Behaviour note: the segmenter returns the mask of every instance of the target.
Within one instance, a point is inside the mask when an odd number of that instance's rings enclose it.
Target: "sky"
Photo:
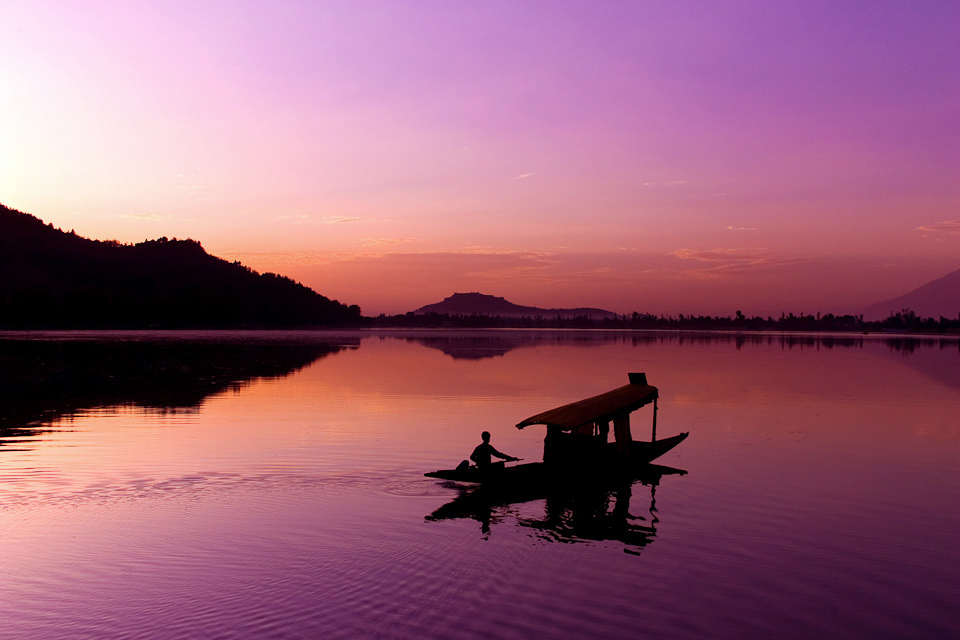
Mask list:
[[[329,297],[361,306],[364,315],[403,313],[459,292],[479,291],[535,307],[600,307],[617,312],[776,315],[780,313],[852,313],[960,268],[960,2],[951,1],[521,1],[105,1],[5,0],[0,6],[0,202],[85,237],[133,242],[161,237],[198,239],[209,253],[293,278]]]

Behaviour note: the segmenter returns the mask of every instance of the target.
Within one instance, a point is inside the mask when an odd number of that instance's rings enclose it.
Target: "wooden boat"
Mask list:
[[[533,425],[546,425],[547,432],[544,442],[544,461],[508,466],[502,463],[492,464],[485,468],[473,466],[457,469],[444,469],[426,473],[426,477],[488,485],[518,485],[622,481],[634,477],[643,467],[675,447],[688,436],[688,432],[657,440],[656,435],[658,389],[648,384],[644,373],[630,373],[629,384],[599,395],[549,410],[526,419],[515,425],[520,429]],[[651,441],[633,441],[630,430],[630,413],[653,403],[653,423]],[[611,422],[615,440],[608,442]]]

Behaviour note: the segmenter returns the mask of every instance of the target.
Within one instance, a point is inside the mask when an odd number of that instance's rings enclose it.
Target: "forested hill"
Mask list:
[[[288,278],[269,273],[260,274],[236,262],[231,263],[208,254],[197,241],[162,238],[131,245],[110,241],[95,241],[56,229],[35,217],[0,205],[0,328],[281,328],[346,325],[360,320],[360,308],[329,299]]]

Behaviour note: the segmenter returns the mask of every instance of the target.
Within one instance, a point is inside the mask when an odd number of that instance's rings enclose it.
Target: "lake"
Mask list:
[[[960,418],[960,341],[892,336],[481,331],[143,332],[0,333],[0,638],[935,638],[960,637]],[[543,427],[514,428],[525,417],[626,384],[628,372],[643,372],[660,391],[657,436],[689,432],[687,440],[656,462],[674,470],[613,491],[594,491],[515,502],[477,502],[467,486],[423,477],[423,472],[456,466],[489,430],[496,448],[529,461],[542,458]],[[634,413],[633,438],[649,440],[650,406]]]

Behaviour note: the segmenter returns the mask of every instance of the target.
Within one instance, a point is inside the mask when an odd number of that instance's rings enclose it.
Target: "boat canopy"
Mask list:
[[[530,425],[539,424],[558,427],[566,432],[591,423],[607,422],[617,417],[627,415],[658,398],[658,388],[648,385],[644,374],[630,373],[631,383],[605,393],[546,411],[526,419],[515,425],[520,429]]]

